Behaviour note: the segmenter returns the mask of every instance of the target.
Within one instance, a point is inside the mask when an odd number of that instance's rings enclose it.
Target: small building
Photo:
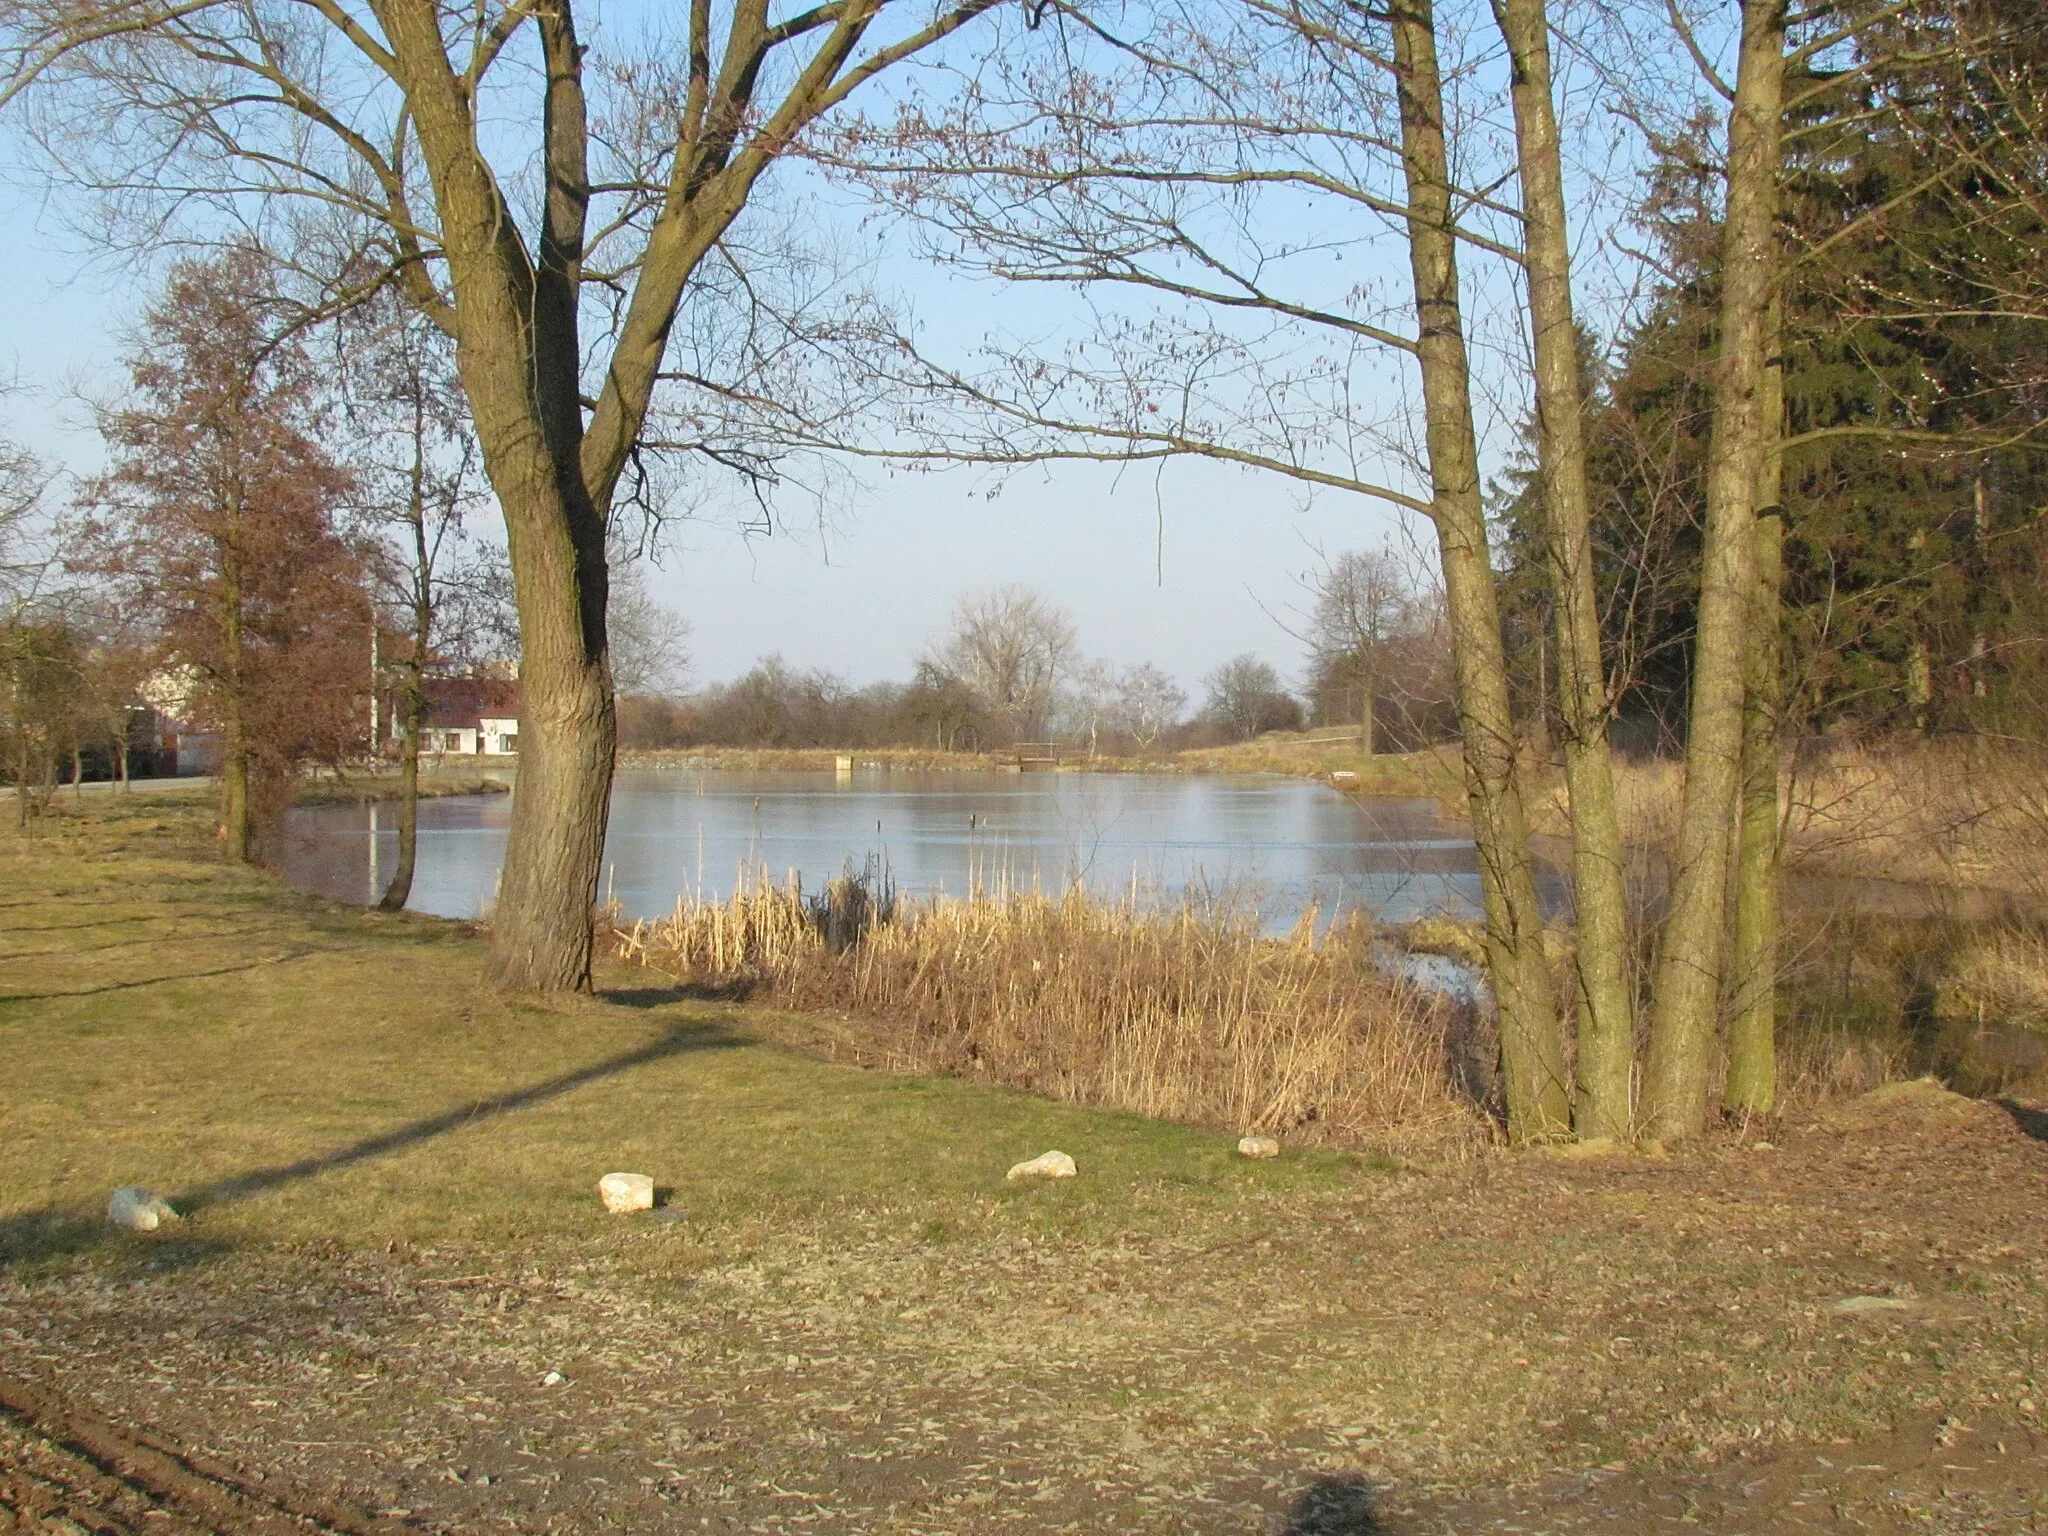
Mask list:
[[[194,723],[195,706],[200,698],[200,674],[190,666],[165,667],[145,678],[137,690],[141,703],[130,709],[127,730],[131,772],[141,777],[206,775],[219,772],[224,749],[224,736],[216,729]]]
[[[493,677],[428,678],[425,683],[426,711],[422,727],[421,749],[424,753],[470,756],[509,756],[517,753],[519,699],[517,682]],[[403,729],[402,709],[393,702],[391,738],[396,741]]]

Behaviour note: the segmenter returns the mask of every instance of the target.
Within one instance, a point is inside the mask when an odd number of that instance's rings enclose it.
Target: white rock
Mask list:
[[[604,1176],[598,1183],[599,1197],[607,1211],[614,1213],[624,1213],[653,1209],[655,1186],[652,1178],[646,1175],[613,1171]]]
[[[1281,1150],[1279,1141],[1273,1137],[1253,1135],[1241,1138],[1237,1145],[1237,1151],[1246,1158],[1259,1159],[1278,1158]]]
[[[1032,1177],[1065,1178],[1076,1176],[1078,1170],[1073,1158],[1064,1152],[1053,1150],[1046,1152],[1035,1158],[1012,1166],[1005,1176],[1010,1180]]]
[[[106,1212],[106,1222],[110,1227],[143,1232],[154,1231],[166,1223],[180,1220],[177,1212],[162,1198],[148,1189],[137,1186],[125,1186],[115,1190],[109,1199]]]
[[[563,1384],[567,1379],[562,1373],[550,1369],[541,1380],[541,1386],[554,1386]]]

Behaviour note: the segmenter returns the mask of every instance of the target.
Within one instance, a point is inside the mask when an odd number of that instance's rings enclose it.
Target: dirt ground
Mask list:
[[[203,862],[168,821],[0,854],[0,1527],[0,1531],[307,1532],[1242,1533],[1246,1536],[1434,1536],[1470,1532],[2048,1532],[2048,1111],[1908,1085],[1656,1159],[1493,1154],[1435,1165],[1302,1152],[1245,1165],[1222,1138],[966,1084],[858,1072],[778,1045],[772,1020],[658,996],[621,995],[561,1018],[511,1011],[457,985],[477,964],[472,937],[309,904]],[[190,1214],[163,1234],[109,1235],[96,1218],[108,1187],[151,1168]],[[608,1165],[679,1171],[669,1205],[633,1218],[602,1214],[589,1186]],[[1077,1155],[1080,1179],[1006,1186],[1008,1160],[1055,1144]]]
[[[1933,1100],[1792,1134],[1772,1152],[1727,1146],[1685,1160],[1620,1164],[1524,1158],[1451,1173],[1386,1176],[1281,1228],[1250,1220],[1233,1240],[971,1254],[958,1272],[889,1238],[819,1254],[790,1233],[752,1257],[675,1277],[658,1256],[691,1240],[682,1223],[653,1222],[582,1257],[437,1249],[208,1256],[182,1242],[135,1241],[118,1264],[4,1286],[0,1350],[8,1375],[45,1393],[41,1418],[14,1399],[0,1425],[0,1500],[46,1531],[367,1529],[366,1521],[426,1530],[1357,1532],[2048,1531],[2048,1450],[2039,1346],[2048,1156],[2033,1114]],[[1311,1396],[1356,1409],[1356,1425],[1306,1413],[1248,1423],[1215,1399],[1219,1386],[1300,1373],[1322,1353],[1365,1369],[1390,1347],[1402,1373],[1471,1371],[1478,1353],[1559,1384],[1530,1456],[1500,1455],[1449,1380],[1434,1423],[1378,1419],[1371,1382]],[[1658,1263],[1587,1317],[1584,1294],[1500,1264],[1540,1260],[1519,1233],[1576,1229],[1570,1266],[1646,1257],[1669,1236],[1754,1255],[1757,1284],[1696,1290]],[[174,1478],[121,1467],[117,1448],[67,1428],[68,1411],[175,1449],[241,1502],[210,1508]],[[1724,1349],[1682,1378],[1643,1381],[1631,1359],[1705,1314]],[[1834,1402],[1855,1420],[1859,1393],[1884,1395],[1902,1410],[1889,1433],[1805,1433],[1774,1410]],[[1642,1454],[1608,1457],[1601,1415],[1626,1421]],[[1728,1425],[1753,1419],[1755,1439],[1727,1443]]]

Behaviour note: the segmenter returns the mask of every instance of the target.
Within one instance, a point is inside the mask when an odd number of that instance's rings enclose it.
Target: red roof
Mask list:
[[[519,712],[519,693],[517,682],[487,678],[426,679],[426,727],[438,729],[477,729],[483,719],[517,719]]]

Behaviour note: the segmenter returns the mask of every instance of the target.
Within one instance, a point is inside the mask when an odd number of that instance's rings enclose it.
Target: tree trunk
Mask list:
[[[504,508],[514,567],[521,636],[519,756],[507,846],[494,917],[490,978],[500,988],[539,992],[587,989],[590,981],[591,925],[606,829],[617,730],[603,623],[607,589],[601,523],[582,496],[583,540],[573,538],[563,490],[580,496],[581,482],[572,462],[557,477],[540,453],[508,466],[502,452],[490,475]],[[478,414],[488,465],[492,439]],[[485,392],[470,388],[472,403]]]
[[[242,632],[240,594],[231,559],[223,562],[225,585],[224,661],[229,680],[224,704],[222,777],[220,791],[222,837],[227,856],[238,862],[248,862],[251,850],[250,750],[243,721]]]
[[[1568,226],[1544,0],[1496,0],[1496,16],[1509,49],[1525,236],[1525,263],[1533,334],[1540,469],[1558,647],[1557,681],[1571,817],[1581,1031],[1577,1054],[1575,1125],[1580,1137],[1620,1139],[1631,1134],[1635,1013],[1628,975],[1628,937],[1621,838],[1608,739],[1608,696],[1592,555],[1591,506],[1584,441],[1584,398],[1571,284]]]
[[[1413,276],[1435,521],[1451,636],[1467,787],[1485,903],[1487,953],[1498,1014],[1511,1140],[1528,1144],[1568,1133],[1569,1104],[1553,990],[1542,950],[1542,924],[1530,860],[1496,590],[1488,548],[1461,315],[1448,153],[1443,124],[1442,95],[1430,0],[1403,0],[1392,13]]]
[[[606,635],[605,507],[621,464],[586,472],[578,322],[584,220],[589,200],[581,58],[570,4],[551,5],[536,22],[545,69],[543,195],[536,251],[531,257],[477,145],[473,104],[447,62],[437,9],[421,0],[393,0],[380,9],[434,188],[454,306],[458,369],[492,486],[503,510],[514,578],[521,639],[519,758],[507,844],[492,924],[491,983],[510,990],[542,993],[589,988],[593,917],[614,763],[616,723]],[[665,327],[646,341],[655,362],[668,339]],[[653,302],[643,268],[634,303]],[[666,230],[657,246],[674,246],[681,227]]]
[[[423,657],[429,636],[423,625],[415,636],[415,647],[407,668],[404,717],[401,741],[401,785],[397,864],[392,877],[378,905],[380,910],[401,911],[409,898],[416,859],[420,743],[424,716]]]
[[[418,371],[410,378],[412,459],[409,472],[407,517],[412,540],[410,608],[412,625],[409,654],[405,664],[404,705],[401,745],[401,787],[398,861],[392,879],[378,904],[381,910],[401,911],[408,899],[416,865],[420,741],[426,711],[425,670],[435,636],[434,557],[440,540],[430,541],[427,528],[427,434],[426,385]],[[377,735],[376,684],[377,630],[372,618],[372,749]]]
[[[248,862],[251,845],[251,811],[248,755],[238,725],[232,723],[224,735],[221,792],[221,823],[223,847],[228,856],[238,862]]]
[[[1730,120],[1722,269],[1721,348],[1715,371],[1714,416],[1709,444],[1705,528],[1684,792],[1667,914],[1654,979],[1645,1097],[1646,1123],[1654,1136],[1677,1140],[1703,1129],[1715,1043],[1731,828],[1739,809],[1748,624],[1754,600],[1755,502],[1768,434],[1765,373],[1771,349],[1767,317],[1779,278],[1773,227],[1782,159],[1781,124],[1785,59],[1782,0],[1744,0],[1736,98]]]
[[[75,739],[71,749],[71,764],[73,776],[74,802],[82,802],[83,786],[82,747]]]
[[[1768,322],[1769,348],[1762,407],[1767,442],[1758,483],[1754,578],[1744,712],[1742,809],[1736,860],[1736,912],[1730,963],[1734,984],[1725,1103],[1734,1112],[1767,1113],[1774,1107],[1776,1084],[1775,1037],[1778,940],[1778,888],[1781,842],[1780,806],[1782,490],[1783,380],[1781,303],[1773,301]]]

